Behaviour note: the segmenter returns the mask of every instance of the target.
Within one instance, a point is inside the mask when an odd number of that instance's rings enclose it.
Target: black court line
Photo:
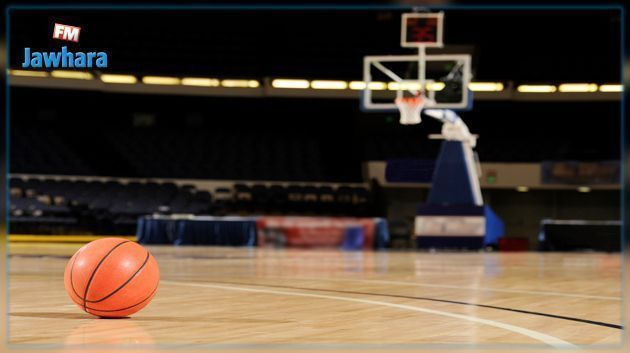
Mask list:
[[[265,287],[289,289],[300,290],[306,290],[324,292],[350,294],[373,296],[388,297],[408,299],[430,301],[479,307],[506,311],[519,313],[546,317],[571,321],[623,330],[623,326],[615,324],[566,316],[545,313],[498,306],[474,303],[450,300],[434,298],[410,296],[382,293],[376,293],[353,291],[337,290],[288,286],[263,284],[244,283],[234,282],[210,281],[208,282],[210,283],[253,286],[258,287]]]

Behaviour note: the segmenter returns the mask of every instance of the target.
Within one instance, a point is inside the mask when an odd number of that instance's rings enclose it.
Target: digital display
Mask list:
[[[441,47],[443,44],[443,13],[413,13],[409,14],[403,14],[401,30],[401,45],[404,47]]]
[[[439,26],[437,18],[407,18],[406,21],[406,39],[405,37],[407,43],[438,43],[438,26]]]

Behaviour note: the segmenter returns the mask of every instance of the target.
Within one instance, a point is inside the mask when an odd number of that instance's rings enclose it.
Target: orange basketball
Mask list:
[[[144,308],[151,300],[157,291],[160,275],[157,263],[152,255],[146,249],[134,242],[119,238],[105,238],[88,243],[77,251],[70,260],[66,267],[64,277],[66,290],[73,302],[86,312],[96,316],[105,317],[123,317],[128,316]]]

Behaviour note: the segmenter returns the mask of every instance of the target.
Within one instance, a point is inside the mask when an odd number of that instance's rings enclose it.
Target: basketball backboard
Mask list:
[[[471,56],[467,54],[426,54],[426,47],[437,48],[443,47],[443,31],[444,13],[407,13],[402,15],[401,22],[401,35],[400,42],[402,47],[416,48],[417,53],[410,55],[381,55],[364,57],[363,76],[364,87],[361,99],[363,110],[394,111],[400,107],[396,103],[407,97],[423,97],[424,108],[463,110],[470,110],[473,96],[468,88],[471,78]]]
[[[367,110],[397,110],[394,99],[403,97],[416,95],[421,92],[428,98],[425,108],[438,108],[458,110],[465,110],[469,108],[471,96],[468,87],[471,77],[471,57],[467,54],[446,54],[442,55],[426,55],[366,56],[364,60],[364,66],[363,79],[365,86],[362,97],[362,105]]]

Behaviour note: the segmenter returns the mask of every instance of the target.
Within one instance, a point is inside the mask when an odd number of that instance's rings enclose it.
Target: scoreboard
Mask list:
[[[443,13],[408,13],[403,15],[401,31],[401,46],[406,47],[418,47],[422,46],[427,47],[443,47]]]

